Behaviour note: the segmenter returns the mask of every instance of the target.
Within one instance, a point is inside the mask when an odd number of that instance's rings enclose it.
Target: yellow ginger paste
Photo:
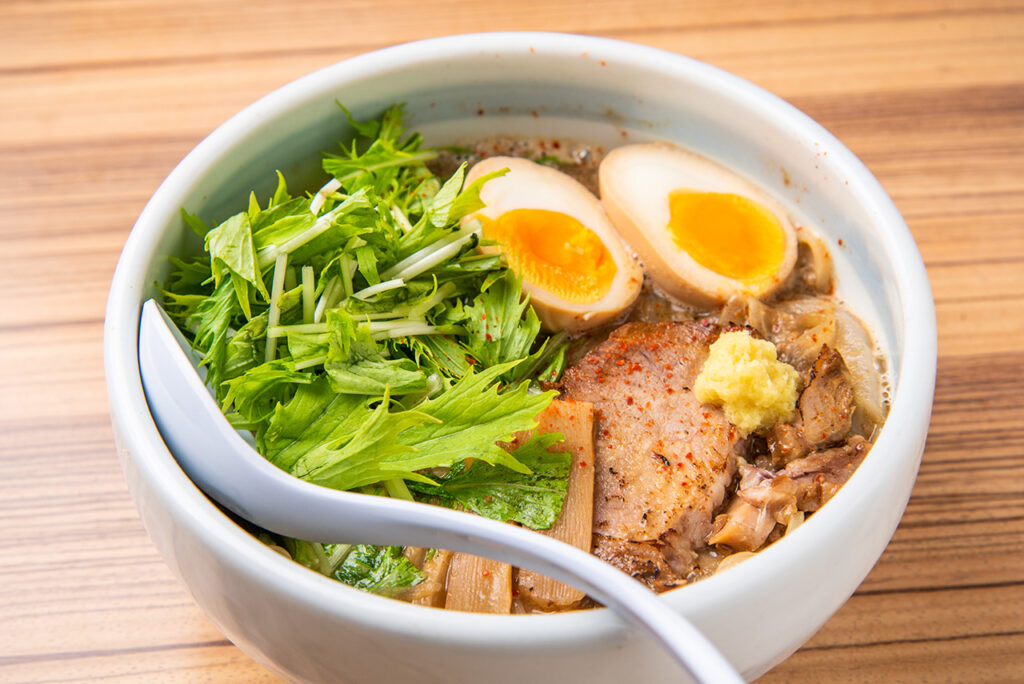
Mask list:
[[[745,435],[762,427],[789,420],[793,415],[798,395],[799,375],[793,367],[778,360],[775,346],[769,341],[755,339],[745,331],[725,332],[710,346],[710,354],[693,386],[696,397],[702,402],[722,406],[730,422],[737,426]]]

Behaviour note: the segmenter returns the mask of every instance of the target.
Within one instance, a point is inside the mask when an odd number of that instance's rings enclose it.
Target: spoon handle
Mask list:
[[[139,362],[143,386],[152,416],[168,448],[190,479],[206,494],[241,517],[265,529],[286,536],[329,543],[369,543],[446,549],[482,556],[539,572],[584,591],[657,640],[698,683],[742,682],[727,661],[695,627],[639,582],[586,552],[530,530],[438,506],[323,488],[291,476],[264,459],[230,426],[198,374],[186,342],[156,302],[150,299],[143,305],[139,337]]]

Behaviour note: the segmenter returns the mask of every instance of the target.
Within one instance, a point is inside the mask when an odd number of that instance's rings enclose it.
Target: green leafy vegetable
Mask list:
[[[232,322],[241,312],[233,282],[229,279],[224,279],[214,290],[212,294],[198,303],[188,320],[196,324],[195,345],[206,353],[202,362],[208,369],[207,383],[219,388],[224,373],[227,356],[228,330]]]
[[[395,106],[374,121],[357,121],[344,109],[357,138],[321,161],[331,178],[314,196],[293,196],[279,171],[275,190],[263,203],[252,193],[245,210],[212,223],[182,209],[182,223],[201,239],[207,253],[173,260],[173,273],[162,289],[166,309],[202,356],[208,382],[232,425],[253,431],[258,450],[271,462],[293,475],[324,486],[411,498],[406,482],[423,497],[540,529],[551,525],[564,502],[568,456],[546,453],[553,437],[535,437],[511,454],[498,445],[533,427],[555,393],[528,392],[530,382],[556,379],[564,366],[565,342],[562,335],[546,337],[522,287],[499,254],[480,253],[480,224],[465,218],[484,206],[479,191],[503,170],[466,185],[464,165],[446,180],[435,177],[427,164],[437,153],[423,147],[420,135],[403,133],[401,106]],[[423,576],[393,547],[329,545],[287,539],[281,542],[297,561],[354,586],[383,593],[416,583]]]
[[[368,325],[357,325],[348,313],[331,311],[327,317],[329,348],[323,365],[335,392],[379,396],[389,393],[401,394],[426,392],[427,387],[427,377],[410,358],[385,358],[372,338]]]
[[[311,569],[331,577],[354,547],[348,544],[323,544],[284,537],[280,538],[281,545],[291,556],[293,560]],[[268,535],[262,539],[266,543],[276,543],[277,537]]]
[[[470,354],[478,361],[488,367],[514,359],[529,359],[528,363],[517,365],[516,370],[527,370],[533,365],[530,351],[540,331],[540,320],[522,293],[521,282],[511,271],[506,271],[492,283],[464,309],[467,334],[466,346]],[[524,378],[521,372],[515,372],[508,379],[514,381]],[[536,353],[542,353],[543,348]]]
[[[536,417],[552,399],[554,392],[530,394],[526,383],[500,393],[494,380],[509,368],[501,365],[476,373],[470,373],[446,391],[407,410],[389,410],[387,394],[373,407],[373,400],[333,392],[329,383],[322,379],[298,389],[292,401],[278,406],[261,441],[267,459],[304,480],[339,489],[351,489],[396,478],[432,483],[430,479],[417,472],[428,468],[449,467],[470,457],[526,474],[530,469],[495,443],[512,440],[515,433],[536,427]]]
[[[317,572],[359,589],[386,596],[394,596],[424,580],[426,575],[403,555],[401,546],[389,546],[334,544],[323,544],[283,537],[262,532],[258,535],[263,543],[284,548],[295,561]]]
[[[249,286],[254,286],[266,301],[269,297],[257,266],[257,260],[248,213],[241,213],[233,216],[206,234],[206,248],[210,255],[212,272],[218,285],[226,274],[230,276],[240,306],[247,318],[251,318],[249,298]],[[256,204],[256,214],[260,213]]]
[[[257,423],[269,418],[281,400],[284,386],[294,384],[307,384],[312,382],[312,377],[306,373],[297,372],[289,368],[289,363],[284,361],[275,361],[260,365],[247,371],[238,377],[225,381],[227,392],[223,403],[223,407],[231,407],[249,423]]]
[[[415,586],[425,579],[424,573],[418,569],[403,555],[401,546],[390,546],[356,545],[350,552],[340,566],[333,574],[335,578],[344,583],[362,590],[387,596],[394,596],[409,587]]]
[[[181,214],[182,218],[192,231],[201,238],[205,238],[206,234],[210,231],[210,227],[197,216],[182,209]]]
[[[537,157],[534,161],[540,164],[551,166],[571,166],[573,163],[555,155],[546,154]]]
[[[411,482],[410,487],[418,493],[437,497],[443,501],[456,503],[480,515],[505,522],[515,521],[533,529],[549,529],[558,518],[564,503],[572,458],[569,453],[550,453],[548,448],[562,440],[562,435],[555,433],[534,436],[513,453],[518,461],[530,469],[530,473],[517,472],[502,466],[493,466],[477,461],[467,468],[460,466],[451,469],[433,485]]]

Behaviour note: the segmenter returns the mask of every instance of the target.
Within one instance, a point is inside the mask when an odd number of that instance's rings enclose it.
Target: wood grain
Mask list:
[[[121,245],[147,198],[181,157],[216,125],[257,97],[313,69],[377,47],[430,36],[501,28],[558,30],[616,37],[683,53],[728,69],[788,99],[838,135],[876,174],[907,218],[929,270],[938,310],[940,362],[936,401],[924,463],[903,521],[885,554],[856,594],[803,649],[763,678],[764,682],[1004,682],[1024,680],[1024,254],[1024,7],[1019,0],[794,1],[765,3],[760,0],[515,2],[439,0],[428,4],[398,0],[329,2],[98,0],[7,0],[0,5],[0,264],[0,522],[0,682],[92,681],[273,682],[273,677],[238,651],[207,622],[161,561],[139,523],[114,455],[102,375],[101,336],[106,292]]]

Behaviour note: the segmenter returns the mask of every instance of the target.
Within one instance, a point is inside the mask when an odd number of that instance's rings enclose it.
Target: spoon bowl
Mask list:
[[[741,682],[736,672],[700,632],[645,587],[627,575],[580,549],[519,527],[441,507],[389,498],[334,490],[307,483],[280,470],[265,459],[227,422],[202,380],[189,345],[159,305],[152,298],[143,304],[139,334],[139,365],[145,395],[158,429],[183,470],[207,495],[237,515],[265,529],[290,537],[329,543],[367,543],[449,549],[481,556],[539,572],[582,590],[646,632],[668,651],[696,682]]]

